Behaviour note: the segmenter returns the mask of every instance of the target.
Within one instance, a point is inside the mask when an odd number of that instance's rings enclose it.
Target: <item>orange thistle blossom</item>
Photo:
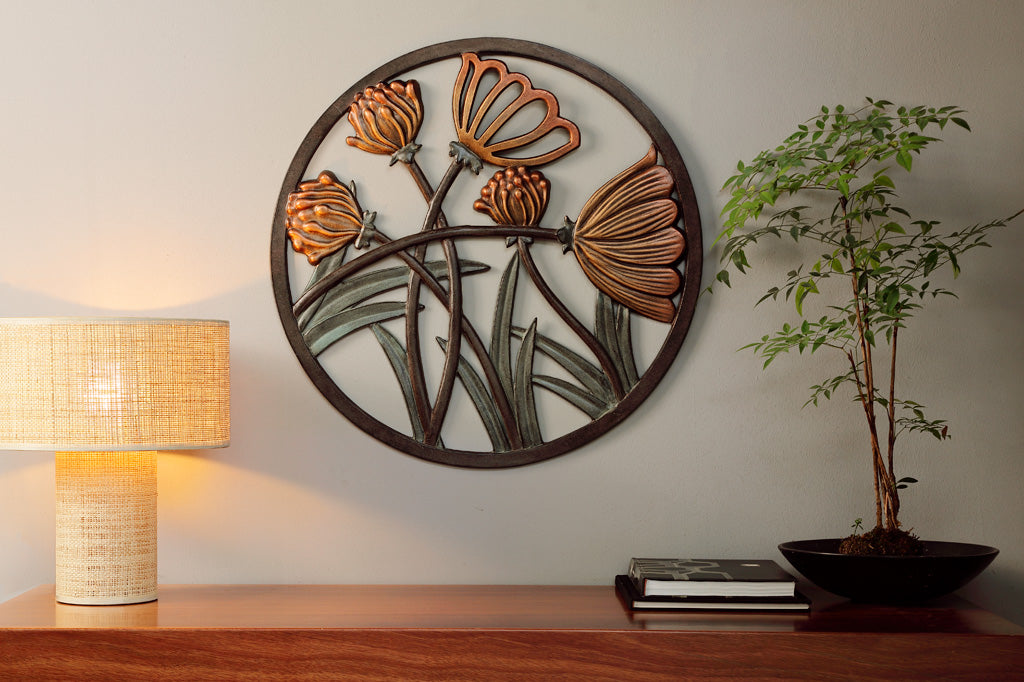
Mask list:
[[[424,112],[418,82],[412,79],[406,82],[398,80],[386,84],[382,83],[366,88],[356,95],[355,101],[349,107],[347,118],[357,135],[345,138],[349,145],[374,154],[391,155],[391,165],[398,161],[410,163],[414,155],[421,147],[415,140],[421,126]]]
[[[357,200],[354,185],[344,186],[331,171],[323,171],[316,180],[305,181],[299,184],[297,191],[290,193],[286,205],[287,226],[286,233],[294,250],[306,256],[309,263],[315,266],[324,258],[354,243],[357,248],[366,248],[375,235],[374,221],[376,213],[362,210]]]

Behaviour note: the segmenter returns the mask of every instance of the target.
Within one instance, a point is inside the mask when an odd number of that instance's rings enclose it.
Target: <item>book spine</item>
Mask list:
[[[628,577],[632,581],[638,592],[642,595],[646,595],[645,584],[644,580],[640,574],[640,569],[635,558],[630,561],[628,573]]]

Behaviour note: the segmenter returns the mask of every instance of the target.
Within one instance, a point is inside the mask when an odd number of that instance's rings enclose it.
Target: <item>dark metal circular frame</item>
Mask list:
[[[421,48],[382,65],[347,90],[318,119],[300,145],[286,173],[275,210],[271,247],[271,272],[276,303],[285,333],[300,363],[318,390],[343,414],[369,435],[395,448],[428,461],[470,468],[498,468],[525,465],[558,456],[592,441],[623,421],[649,396],[672,364],[685,338],[693,316],[700,285],[703,254],[701,224],[695,194],[683,159],[665,128],[645,104],[624,85],[599,68],[568,53],[539,43],[503,38],[477,38],[451,41]],[[673,177],[686,241],[682,287],[675,317],[659,352],[636,385],[613,409],[581,427],[538,446],[499,453],[448,449],[428,446],[385,425],[352,401],[337,385],[307,347],[293,313],[289,281],[285,207],[288,196],[302,180],[311,159],[336,124],[344,117],[355,96],[367,87],[392,80],[411,69],[462,55],[465,51],[493,57],[508,56],[526,58],[552,65],[584,78],[618,101],[648,134],[662,156],[663,162]]]

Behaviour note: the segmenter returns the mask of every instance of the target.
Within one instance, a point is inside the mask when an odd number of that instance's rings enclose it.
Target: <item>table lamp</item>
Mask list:
[[[157,599],[157,488],[155,451],[225,447],[229,444],[229,324],[216,320],[132,318],[0,318],[0,450],[56,450],[56,597],[59,602],[74,604],[130,604]]]

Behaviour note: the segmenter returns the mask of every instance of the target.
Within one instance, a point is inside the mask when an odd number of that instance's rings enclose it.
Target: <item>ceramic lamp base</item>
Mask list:
[[[155,600],[157,596],[157,499],[156,451],[140,452],[56,452],[56,600],[63,603],[89,605],[131,604]]]

